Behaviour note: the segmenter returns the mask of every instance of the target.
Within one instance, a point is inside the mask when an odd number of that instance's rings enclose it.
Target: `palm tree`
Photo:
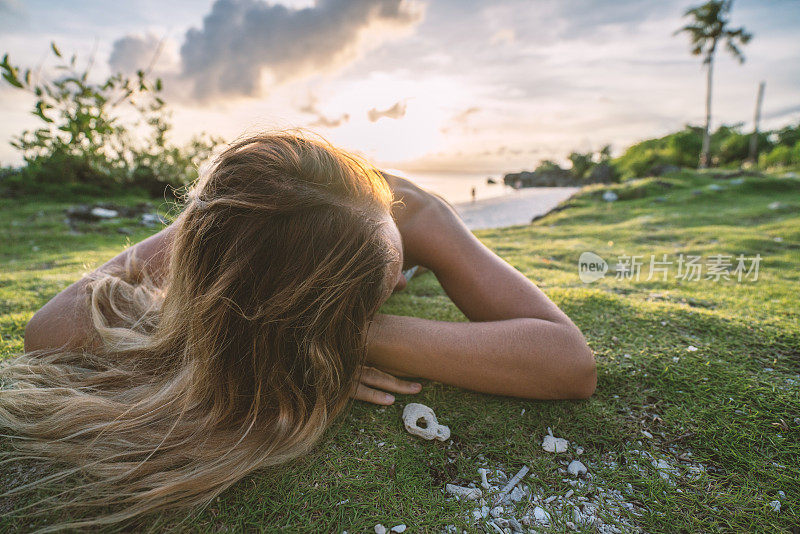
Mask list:
[[[748,43],[752,36],[741,27],[734,29],[729,27],[729,15],[733,0],[711,0],[702,5],[690,9],[685,12],[684,17],[689,17],[691,22],[674,33],[677,34],[685,32],[690,36],[692,55],[703,57],[703,64],[707,70],[706,116],[703,141],[699,164],[700,169],[708,167],[710,162],[710,131],[712,92],[713,64],[715,53],[719,44],[724,42],[726,49],[742,64],[745,60],[740,47]]]

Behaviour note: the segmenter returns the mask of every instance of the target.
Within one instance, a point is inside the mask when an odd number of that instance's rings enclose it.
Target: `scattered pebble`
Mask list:
[[[584,449],[581,447],[575,447],[575,451],[576,455],[580,456],[581,455],[584,453]]]
[[[487,480],[487,476],[488,470],[484,468],[479,468],[478,471],[481,478],[481,486],[485,489],[490,489],[491,487]]]
[[[482,493],[481,489],[477,488],[473,488],[460,486],[452,484],[446,484],[445,488],[447,493],[454,495],[462,499],[469,500],[476,500],[482,498]]]
[[[557,438],[552,435],[552,431],[548,428],[548,435],[544,439],[542,443],[542,448],[547,452],[556,453],[560,453],[565,452],[568,448],[569,442],[565,439],[561,438]]]
[[[686,349],[687,351],[692,352],[697,351],[698,349],[698,348],[692,345],[689,345]]]
[[[501,517],[504,512],[504,507],[502,506],[497,506],[493,508],[492,508],[490,512],[490,515],[495,518]]]
[[[567,470],[569,474],[575,477],[579,477],[585,475],[588,471],[586,466],[581,462],[577,460],[573,460],[568,466]]]
[[[781,507],[781,503],[777,500],[774,500],[769,503],[769,505],[773,512],[780,512]]]
[[[550,514],[542,508],[538,506],[534,508],[534,517],[537,522],[548,524],[550,522],[551,518]]]
[[[643,436],[647,438],[648,439],[653,439],[653,436],[649,431],[643,430],[641,432]]]
[[[90,214],[98,218],[104,219],[117,217],[119,214],[119,212],[115,210],[102,208],[100,207],[96,207],[90,210]]]
[[[385,526],[383,524],[379,523],[374,526],[374,530],[375,534],[386,534],[387,531]]]
[[[524,497],[524,493],[522,489],[518,486],[517,486],[512,489],[512,491],[508,494],[510,500],[516,502],[517,502],[521,501]]]
[[[404,524],[400,524],[391,528],[390,532],[398,534],[403,533],[407,528],[408,527]]]
[[[508,519],[508,523],[514,532],[524,532],[523,528],[517,520],[513,518],[509,518],[511,519]]]

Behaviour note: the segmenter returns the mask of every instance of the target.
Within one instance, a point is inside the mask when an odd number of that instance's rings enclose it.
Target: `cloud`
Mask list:
[[[513,44],[516,39],[516,33],[514,29],[510,28],[505,28],[495,32],[492,36],[490,40],[490,44],[498,44],[502,43],[509,44]]]
[[[460,124],[466,123],[470,115],[480,112],[481,108],[476,106],[472,106],[460,112],[454,116],[452,120],[457,123],[462,123]]]
[[[8,29],[9,30],[17,29],[21,26],[25,26],[27,22],[27,14],[23,5],[19,0],[0,0],[0,31]]]
[[[368,119],[372,122],[378,121],[381,117],[385,117],[393,119],[399,119],[405,116],[406,112],[406,102],[399,101],[392,106],[384,110],[379,110],[375,108],[370,109],[367,113]]]
[[[317,126],[329,128],[335,128],[340,126],[349,121],[349,114],[345,113],[336,118],[330,118],[323,115],[318,116],[316,120],[309,124],[311,126]]]
[[[273,85],[312,75],[336,70],[356,60],[370,47],[375,47],[391,37],[414,28],[424,15],[423,5],[411,0],[319,0],[311,7],[296,9],[260,0],[216,0],[200,27],[188,30],[180,50],[180,77],[188,84],[192,94],[201,99],[225,96],[258,96],[262,91],[262,75],[267,72]],[[127,36],[114,43],[113,63],[118,66],[141,65],[152,51],[152,39]]]
[[[298,107],[299,112],[315,115],[316,119],[308,125],[311,126],[316,126],[330,128],[336,128],[349,121],[350,117],[348,113],[344,113],[335,118],[328,117],[319,110],[318,105],[318,99],[313,95],[309,93],[309,100],[307,104]]]
[[[145,36],[137,35],[128,35],[114,42],[111,54],[108,63],[114,73],[120,71],[127,73],[133,72],[140,69],[145,69],[150,65],[157,61],[163,48],[163,41],[151,33]]]

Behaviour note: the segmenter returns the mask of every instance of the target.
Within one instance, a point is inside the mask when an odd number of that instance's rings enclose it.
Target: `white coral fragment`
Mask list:
[[[543,449],[547,452],[556,453],[560,453],[564,452],[568,449],[569,443],[566,439],[561,438],[557,438],[552,435],[552,431],[548,428],[549,433],[544,439],[542,443]]]
[[[440,425],[432,409],[422,404],[416,403],[410,403],[404,407],[402,418],[406,429],[409,433],[427,440],[436,439],[442,441],[446,441],[450,436],[450,428],[444,425]]]
[[[446,484],[446,492],[459,498],[467,500],[476,500],[482,498],[482,493],[481,489],[477,488],[473,488],[460,486],[452,484]]]
[[[587,472],[587,467],[581,462],[577,460],[573,460],[568,466],[567,470],[570,475],[577,477],[584,476]]]

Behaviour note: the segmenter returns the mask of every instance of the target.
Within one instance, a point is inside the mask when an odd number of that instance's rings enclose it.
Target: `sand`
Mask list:
[[[578,191],[578,187],[541,187],[522,189],[507,195],[468,202],[461,202],[454,205],[456,209],[468,227],[472,230],[503,227],[516,225],[527,224],[536,216],[544,215]]]

